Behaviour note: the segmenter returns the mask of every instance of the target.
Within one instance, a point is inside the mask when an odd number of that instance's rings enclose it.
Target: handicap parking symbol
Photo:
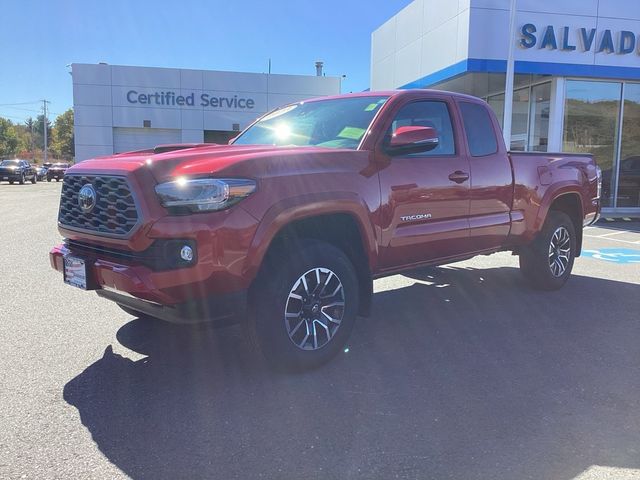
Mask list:
[[[640,250],[624,248],[602,248],[604,249],[590,250],[583,250],[582,255],[588,257],[613,263],[623,264],[634,263],[640,263]]]

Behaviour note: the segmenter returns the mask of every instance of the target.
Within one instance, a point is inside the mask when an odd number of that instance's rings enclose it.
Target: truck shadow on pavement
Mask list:
[[[448,267],[420,270],[405,275],[406,287],[376,293],[372,318],[358,320],[348,351],[321,369],[298,376],[272,373],[247,348],[239,328],[183,328],[137,319],[123,326],[116,337],[121,344],[148,357],[135,361],[117,354],[108,345],[103,356],[64,387],[64,399],[75,407],[101,452],[130,478],[342,478],[573,479],[593,465],[640,469],[640,321],[640,285],[576,276],[559,292],[534,292],[525,286],[516,268],[466,269]]]

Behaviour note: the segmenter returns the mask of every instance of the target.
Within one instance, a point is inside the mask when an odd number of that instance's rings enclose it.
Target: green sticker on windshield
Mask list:
[[[372,103],[365,107],[364,111],[371,111],[376,109],[379,105],[379,103]]]
[[[345,138],[349,139],[358,140],[364,135],[365,129],[360,128],[356,127],[350,127],[346,126],[338,135],[339,138]]]

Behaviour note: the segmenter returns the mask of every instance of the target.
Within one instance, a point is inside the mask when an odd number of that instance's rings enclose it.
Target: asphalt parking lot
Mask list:
[[[365,479],[417,478],[422,479],[640,479],[640,255],[640,222],[605,222],[585,232],[585,255],[576,261],[573,276],[562,291],[542,293],[529,290],[519,275],[516,257],[500,254],[376,281],[374,316],[358,322],[347,351],[323,369],[299,376],[271,373],[246,347],[239,328],[181,328],[133,318],[109,302],[65,285],[48,264],[48,249],[60,239],[55,223],[60,184],[0,185],[0,266],[0,478],[68,478]]]

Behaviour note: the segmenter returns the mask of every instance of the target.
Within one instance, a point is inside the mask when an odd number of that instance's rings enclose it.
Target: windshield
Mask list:
[[[64,163],[56,163],[52,165],[52,167],[61,168],[68,168],[68,165]]]
[[[3,160],[0,164],[0,166],[19,166],[19,160]]]
[[[299,103],[286,106],[263,117],[238,137],[232,144],[239,145],[266,144],[273,145],[316,146],[336,148],[356,149],[377,112],[386,101],[389,96],[361,96]]]

